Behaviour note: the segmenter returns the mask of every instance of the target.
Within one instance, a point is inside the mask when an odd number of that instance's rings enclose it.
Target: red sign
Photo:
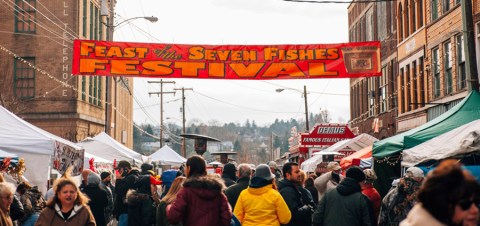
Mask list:
[[[170,78],[237,79],[253,79],[257,80],[270,79],[341,78],[377,76],[381,76],[380,57],[380,42],[366,42],[335,44],[292,45],[188,45],[114,42],[87,40],[74,40],[72,75],[128,76]]]
[[[333,124],[319,124],[315,126],[310,134],[301,134],[301,145],[303,146],[307,145],[318,146],[329,146],[343,140],[354,138],[355,136],[350,130],[347,125]]]

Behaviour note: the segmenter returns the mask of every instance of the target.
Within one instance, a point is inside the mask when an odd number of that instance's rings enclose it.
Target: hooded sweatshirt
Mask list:
[[[184,182],[183,187],[179,192],[175,200],[170,209],[167,209],[167,217],[170,223],[175,224],[182,222],[184,226],[209,226],[213,225],[218,226],[229,226],[232,216],[231,209],[228,203],[227,198],[223,192],[225,188],[222,180],[213,176],[195,176],[189,178]]]

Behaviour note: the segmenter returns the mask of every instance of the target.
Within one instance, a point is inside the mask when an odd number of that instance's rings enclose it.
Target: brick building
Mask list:
[[[396,126],[395,122],[396,116],[395,89],[395,83],[394,78],[397,73],[396,33],[395,10],[396,6],[394,2],[387,1],[378,3],[370,2],[365,3],[353,2],[348,6],[349,38],[350,42],[355,42],[380,40],[381,44],[381,58],[382,76],[370,78],[356,78],[350,79],[351,111],[351,117],[350,126],[356,131],[360,133],[367,133],[379,139],[391,136],[396,133]]]
[[[379,83],[377,78],[351,79],[351,127],[358,127],[359,131],[371,134],[381,139],[386,136],[372,134],[372,128],[378,128],[378,123],[382,118],[382,114],[390,120],[385,125],[385,120],[379,125],[386,126],[389,133],[386,137],[417,127],[437,117],[459,103],[467,94],[465,63],[465,49],[463,41],[464,35],[462,31],[462,12],[460,0],[400,0],[391,2],[352,3],[349,7],[349,21],[350,41],[368,41],[363,34],[369,32],[368,26],[362,26],[364,18],[368,18],[368,5],[376,5],[376,26],[378,36],[376,40],[380,40],[382,47],[382,76]],[[474,1],[473,7],[477,52],[478,56],[480,34],[480,4]],[[382,103],[385,97],[387,111],[383,111]],[[383,87],[386,82],[387,91],[383,92]],[[385,74],[387,78],[383,83]]]
[[[29,122],[59,136],[75,142],[83,139],[88,136],[93,136],[105,130],[105,125],[111,125],[107,133],[130,149],[133,145],[133,132],[132,128],[133,100],[131,92],[134,82],[130,79],[115,79],[106,86],[106,78],[97,76],[72,76],[71,72],[73,44],[73,39],[112,40],[113,27],[106,26],[113,14],[109,9],[113,9],[110,5],[110,1],[84,0],[39,1],[33,0],[8,0],[0,6],[0,29],[3,33],[0,37],[0,45],[4,47],[0,52],[0,103]],[[111,100],[106,101],[106,92],[110,93]],[[103,11],[100,4],[104,4]]]

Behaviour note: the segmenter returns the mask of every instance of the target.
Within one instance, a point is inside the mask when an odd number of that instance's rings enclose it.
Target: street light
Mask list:
[[[303,96],[304,96],[305,104],[305,108],[306,126],[306,132],[309,132],[309,124],[308,109],[307,92],[306,85],[304,85]],[[279,93],[287,89],[287,90],[291,90],[296,91],[300,93],[303,93],[300,90],[291,88],[279,88],[275,90],[275,91]]]
[[[129,18],[118,23],[114,25],[113,24],[113,20],[111,24],[105,24],[105,23],[103,24],[110,28],[113,29],[126,22],[137,19],[144,19],[149,21],[153,23],[154,23],[158,21],[158,18],[153,16],[149,17],[137,17]]]

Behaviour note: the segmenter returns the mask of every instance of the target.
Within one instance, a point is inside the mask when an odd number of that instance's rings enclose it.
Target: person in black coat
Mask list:
[[[128,207],[125,201],[127,193],[129,189],[135,189],[135,183],[140,175],[139,171],[131,168],[131,164],[127,161],[121,160],[115,169],[121,174],[117,177],[115,190],[114,211],[115,218],[119,221],[119,225],[127,225],[128,219]]]
[[[310,193],[312,196],[313,202],[317,204],[319,200],[318,199],[318,192],[314,185],[314,179],[310,177],[305,181],[305,189],[306,189],[311,192]]]
[[[224,182],[224,183],[227,188],[235,184],[237,179],[236,174],[237,170],[235,165],[231,163],[228,163],[224,165],[222,174],[222,178]]]
[[[238,179],[236,184],[231,186],[226,189],[225,193],[230,204],[233,210],[240,194],[244,189],[248,188],[250,179],[252,172],[251,167],[247,164],[240,164],[238,167],[238,175],[239,179]]]
[[[297,163],[286,163],[283,167],[283,175],[284,179],[278,182],[279,191],[288,206],[291,213],[292,217],[288,225],[291,226],[311,226],[311,218],[314,208],[315,207],[310,206],[307,200],[304,200],[302,192],[298,187],[301,181],[300,174],[300,170]]]
[[[84,193],[88,196],[90,200],[89,200],[88,204],[94,217],[97,226],[106,226],[105,211],[108,204],[107,191],[103,190],[100,186],[101,179],[98,174],[92,172],[88,175],[87,184],[84,188]]]

